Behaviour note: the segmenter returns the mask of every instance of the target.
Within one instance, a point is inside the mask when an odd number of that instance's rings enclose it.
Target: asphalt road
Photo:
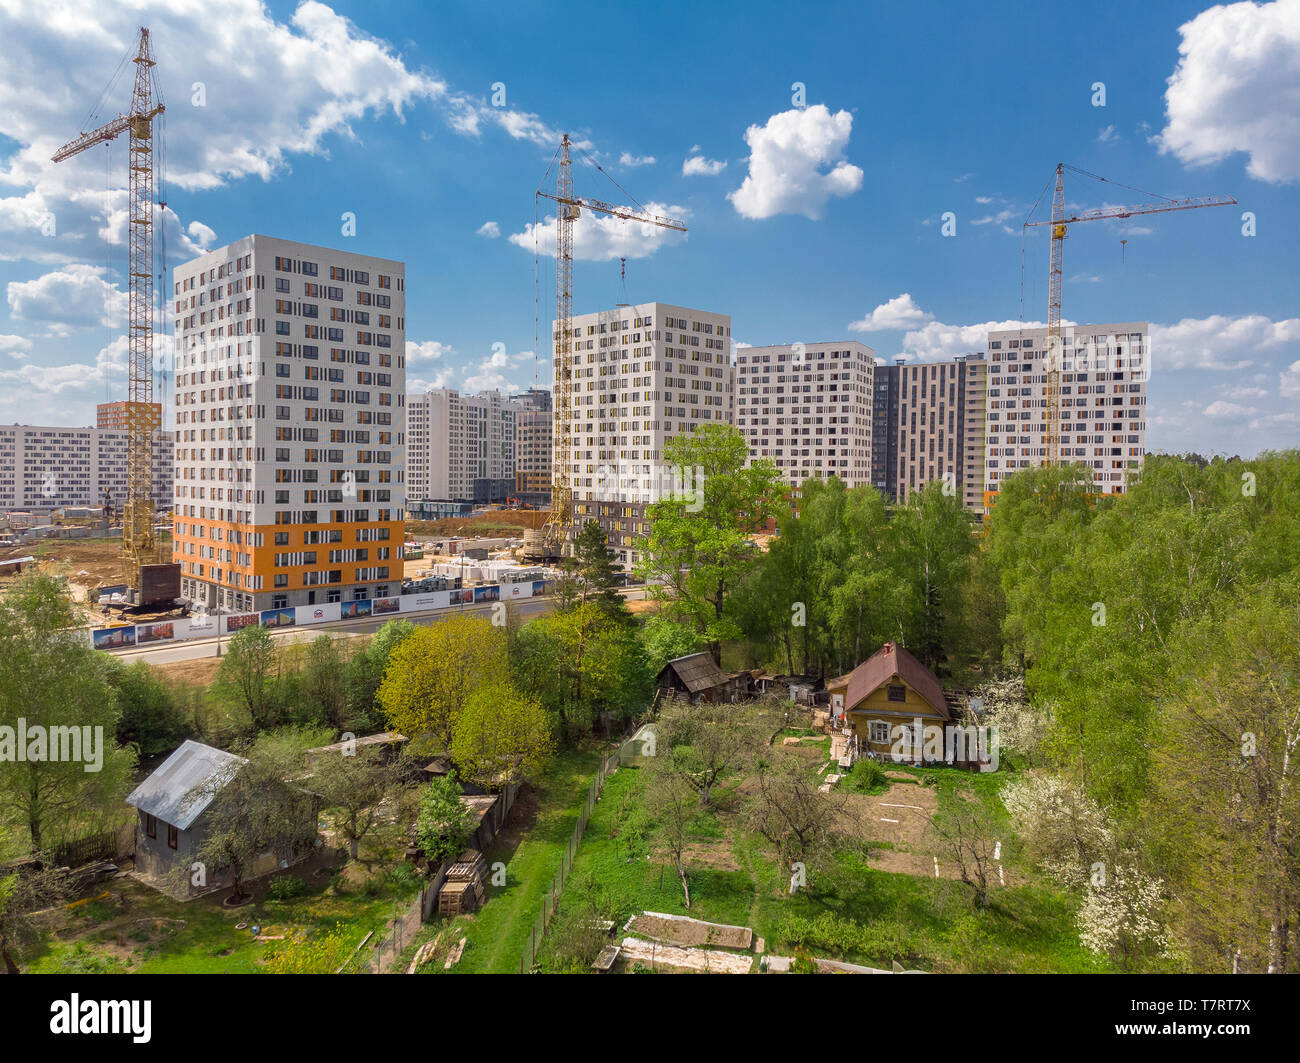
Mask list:
[[[114,652],[115,656],[132,662],[142,660],[152,664],[191,660],[219,656],[218,647],[228,643],[230,636],[226,635],[219,640],[215,638],[188,640],[141,648],[135,648]],[[340,621],[307,626],[271,630],[273,639],[289,641],[314,638],[323,633],[339,636],[346,636],[373,633],[395,616]],[[489,617],[497,604],[489,602],[422,613],[399,614],[400,618],[422,626],[442,621],[452,615],[477,615]],[[554,598],[522,599],[510,604],[516,616],[524,620],[550,612],[554,607]],[[635,588],[622,592],[629,602],[645,598],[645,588]]]

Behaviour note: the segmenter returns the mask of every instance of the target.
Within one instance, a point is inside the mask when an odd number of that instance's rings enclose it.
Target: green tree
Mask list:
[[[691,627],[679,623],[665,616],[656,614],[648,618],[641,629],[640,635],[648,673],[652,676],[657,676],[667,662],[700,651],[704,645],[698,633]]]
[[[150,758],[169,752],[197,733],[155,671],[143,660],[127,667],[114,658],[110,658],[109,677],[121,713],[117,726],[117,740],[123,746],[134,745],[142,758]]]
[[[618,591],[618,574],[613,562],[605,533],[597,521],[588,519],[582,526],[574,542],[574,574],[577,584],[577,600],[582,603],[592,602],[611,619],[624,623],[630,623],[632,618],[625,601]]]
[[[452,758],[464,776],[482,786],[499,790],[535,776],[553,749],[550,723],[538,700],[523,694],[505,677],[497,677],[483,683],[470,695],[456,720],[451,747]]]
[[[304,784],[321,797],[323,808],[333,813],[338,832],[347,840],[351,859],[358,859],[360,843],[376,824],[384,800],[395,783],[395,773],[380,751],[371,747],[346,748],[342,751],[334,751],[316,756],[311,764],[311,776]]]
[[[422,791],[416,829],[417,841],[431,868],[435,868],[445,861],[456,858],[465,848],[473,832],[474,823],[469,810],[461,798],[461,791],[455,773],[432,779]]]
[[[7,728],[9,749],[0,731],[0,821],[28,832],[32,851],[40,851],[50,840],[50,832],[95,811],[114,807],[124,794],[135,759],[133,753],[115,742],[120,714],[105,661],[87,642],[84,631],[74,627],[73,609],[63,581],[40,573],[27,573],[0,597],[0,727]],[[19,761],[16,746],[21,728],[28,742]]]
[[[415,630],[392,649],[386,674],[377,696],[391,726],[413,740],[426,739],[438,750],[449,749],[457,715],[474,689],[487,678],[507,674],[509,665],[505,632],[479,616],[457,615]]]
[[[280,712],[276,697],[277,655],[273,637],[269,629],[258,623],[239,629],[230,639],[213,685],[219,696],[243,709],[248,715],[254,729],[258,731],[272,727],[279,722]]]
[[[721,641],[738,637],[742,632],[727,612],[728,598],[746,569],[754,563],[757,551],[750,536],[781,509],[786,489],[774,464],[764,458],[746,466],[748,451],[744,436],[733,425],[709,424],[671,438],[663,454],[667,467],[682,470],[682,481],[690,484],[689,498],[667,497],[646,507],[652,531],[636,544],[641,557],[636,572],[651,584],[651,593],[671,614],[690,622],[709,645],[715,660],[721,661]]]

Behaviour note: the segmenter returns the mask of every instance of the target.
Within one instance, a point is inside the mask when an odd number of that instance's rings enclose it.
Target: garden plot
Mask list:
[[[753,934],[752,928],[706,922],[679,915],[667,914],[645,911],[629,919],[623,929],[660,942],[683,946],[695,946],[706,945],[734,949],[748,950],[752,946]]]

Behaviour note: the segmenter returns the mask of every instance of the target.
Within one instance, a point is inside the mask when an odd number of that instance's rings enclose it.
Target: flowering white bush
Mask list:
[[[1114,837],[1103,809],[1081,789],[1062,777],[1043,774],[1030,774],[1010,783],[1003,790],[1002,799],[1031,858],[1049,875],[1066,886],[1077,888],[1087,883],[1094,863],[1107,860],[1114,847]]]
[[[1149,951],[1164,952],[1168,946],[1160,913],[1163,903],[1163,882],[1135,868],[1117,865],[1103,879],[1104,884],[1092,886],[1088,889],[1077,916],[1080,942],[1092,952],[1109,956],[1126,966],[1133,957]]]

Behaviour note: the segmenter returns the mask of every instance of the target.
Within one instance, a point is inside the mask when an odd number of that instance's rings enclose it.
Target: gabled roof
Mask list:
[[[722,685],[728,681],[729,676],[721,670],[708,652],[700,652],[671,660],[665,665],[664,670],[671,668],[689,692],[693,694]]]
[[[913,689],[939,714],[946,720],[952,719],[942,686],[936,676],[904,648],[890,642],[848,674],[827,682],[827,688],[833,690],[845,689],[845,710],[851,710],[875,690],[892,680],[896,676]]]
[[[126,803],[179,829],[188,829],[212,801],[216,793],[247,761],[243,758],[192,740],[187,740],[126,798]],[[193,797],[189,797],[199,787],[205,788]]]

